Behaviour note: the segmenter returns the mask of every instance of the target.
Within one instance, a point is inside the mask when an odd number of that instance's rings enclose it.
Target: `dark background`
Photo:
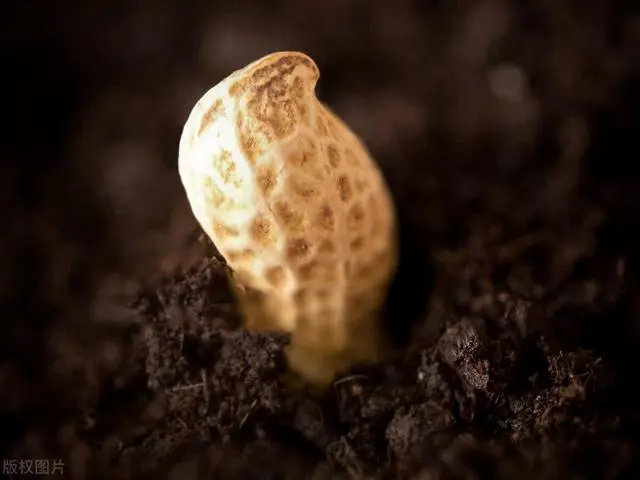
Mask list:
[[[75,478],[157,478],[163,474],[194,478],[361,478],[470,478],[474,471],[492,478],[627,478],[640,473],[632,458],[637,447],[638,283],[640,111],[640,18],[633,2],[561,1],[326,1],[222,2],[198,1],[68,2],[16,2],[2,7],[2,141],[0,151],[0,211],[5,225],[0,240],[0,418],[3,458],[64,459],[66,475]],[[405,341],[393,359],[346,374],[321,398],[290,393],[281,386],[283,338],[227,330],[238,321],[220,262],[193,220],[177,174],[177,143],[189,110],[204,92],[235,69],[276,50],[301,50],[314,58],[322,73],[318,94],[362,137],[383,169],[396,199],[402,230],[402,263],[386,320],[393,335]]]

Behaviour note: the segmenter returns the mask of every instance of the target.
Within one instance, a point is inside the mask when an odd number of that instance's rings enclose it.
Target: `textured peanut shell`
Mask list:
[[[397,263],[396,219],[392,199],[380,171],[356,135],[314,95],[320,70],[308,56],[295,52],[273,53],[235,72],[204,94],[190,113],[180,140],[179,171],[193,214],[233,270],[232,283],[248,329],[286,331],[292,335],[287,352],[289,367],[311,383],[325,386],[338,371],[354,363],[375,360],[381,346],[379,312]]]

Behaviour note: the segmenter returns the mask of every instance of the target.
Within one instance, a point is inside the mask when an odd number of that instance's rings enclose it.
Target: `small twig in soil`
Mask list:
[[[209,392],[207,377],[205,369],[201,369],[201,374],[203,389],[203,394],[205,401],[205,413],[208,413],[209,409],[210,401],[210,390]]]
[[[178,391],[190,390],[192,389],[201,387],[206,388],[203,383],[197,383],[195,384],[178,386],[173,388],[170,390],[171,392]]]
[[[244,416],[240,423],[239,428],[241,429],[244,425],[247,420],[253,409],[256,405],[257,404],[257,400],[254,400],[250,406],[248,411]]]
[[[335,387],[343,383],[350,382],[348,381],[363,379],[367,379],[367,376],[363,375],[352,375],[343,378],[333,383],[334,387]]]

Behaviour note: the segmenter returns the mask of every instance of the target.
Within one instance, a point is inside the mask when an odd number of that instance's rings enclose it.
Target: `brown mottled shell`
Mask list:
[[[314,90],[320,74],[316,65],[306,54],[282,51],[267,56],[235,72],[204,94],[189,115],[180,141],[179,172],[194,215],[234,272],[235,290],[242,304],[247,328],[288,331],[293,335],[288,357],[291,367],[312,383],[327,383],[340,368],[364,357],[373,357],[377,342],[377,314],[396,266],[396,221],[393,203],[384,179],[365,147],[343,122],[316,98]]]

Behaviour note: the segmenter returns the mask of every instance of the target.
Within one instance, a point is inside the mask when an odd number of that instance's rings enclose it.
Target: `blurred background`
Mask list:
[[[486,293],[499,284],[534,299],[572,284],[577,276],[607,286],[610,275],[624,276],[625,311],[635,312],[640,181],[636,168],[640,150],[640,18],[635,2],[548,0],[398,1],[326,0],[311,3],[289,0],[216,2],[163,0],[38,2],[27,0],[4,5],[1,23],[3,86],[2,142],[0,146],[0,205],[4,226],[0,241],[0,300],[3,306],[0,345],[0,427],[5,449],[68,459],[68,474],[83,478],[107,434],[95,433],[93,444],[77,433],[95,421],[95,412],[114,399],[104,396],[104,384],[117,384],[122,373],[124,353],[140,321],[132,302],[139,293],[205,258],[204,249],[177,174],[177,146],[183,123],[199,96],[229,73],[277,49],[308,52],[322,70],[318,93],[364,140],[383,169],[396,199],[403,232],[403,272],[398,303],[432,299],[427,316],[438,325],[461,312],[482,316],[487,312]],[[609,331],[603,351],[621,349],[619,342],[634,343],[635,323],[585,333],[588,339]],[[416,281],[411,272],[428,264],[437,272],[429,284]],[[525,249],[528,253],[524,266],[509,263]],[[481,269],[494,261],[491,276]],[[625,363],[614,355],[613,365]]]

